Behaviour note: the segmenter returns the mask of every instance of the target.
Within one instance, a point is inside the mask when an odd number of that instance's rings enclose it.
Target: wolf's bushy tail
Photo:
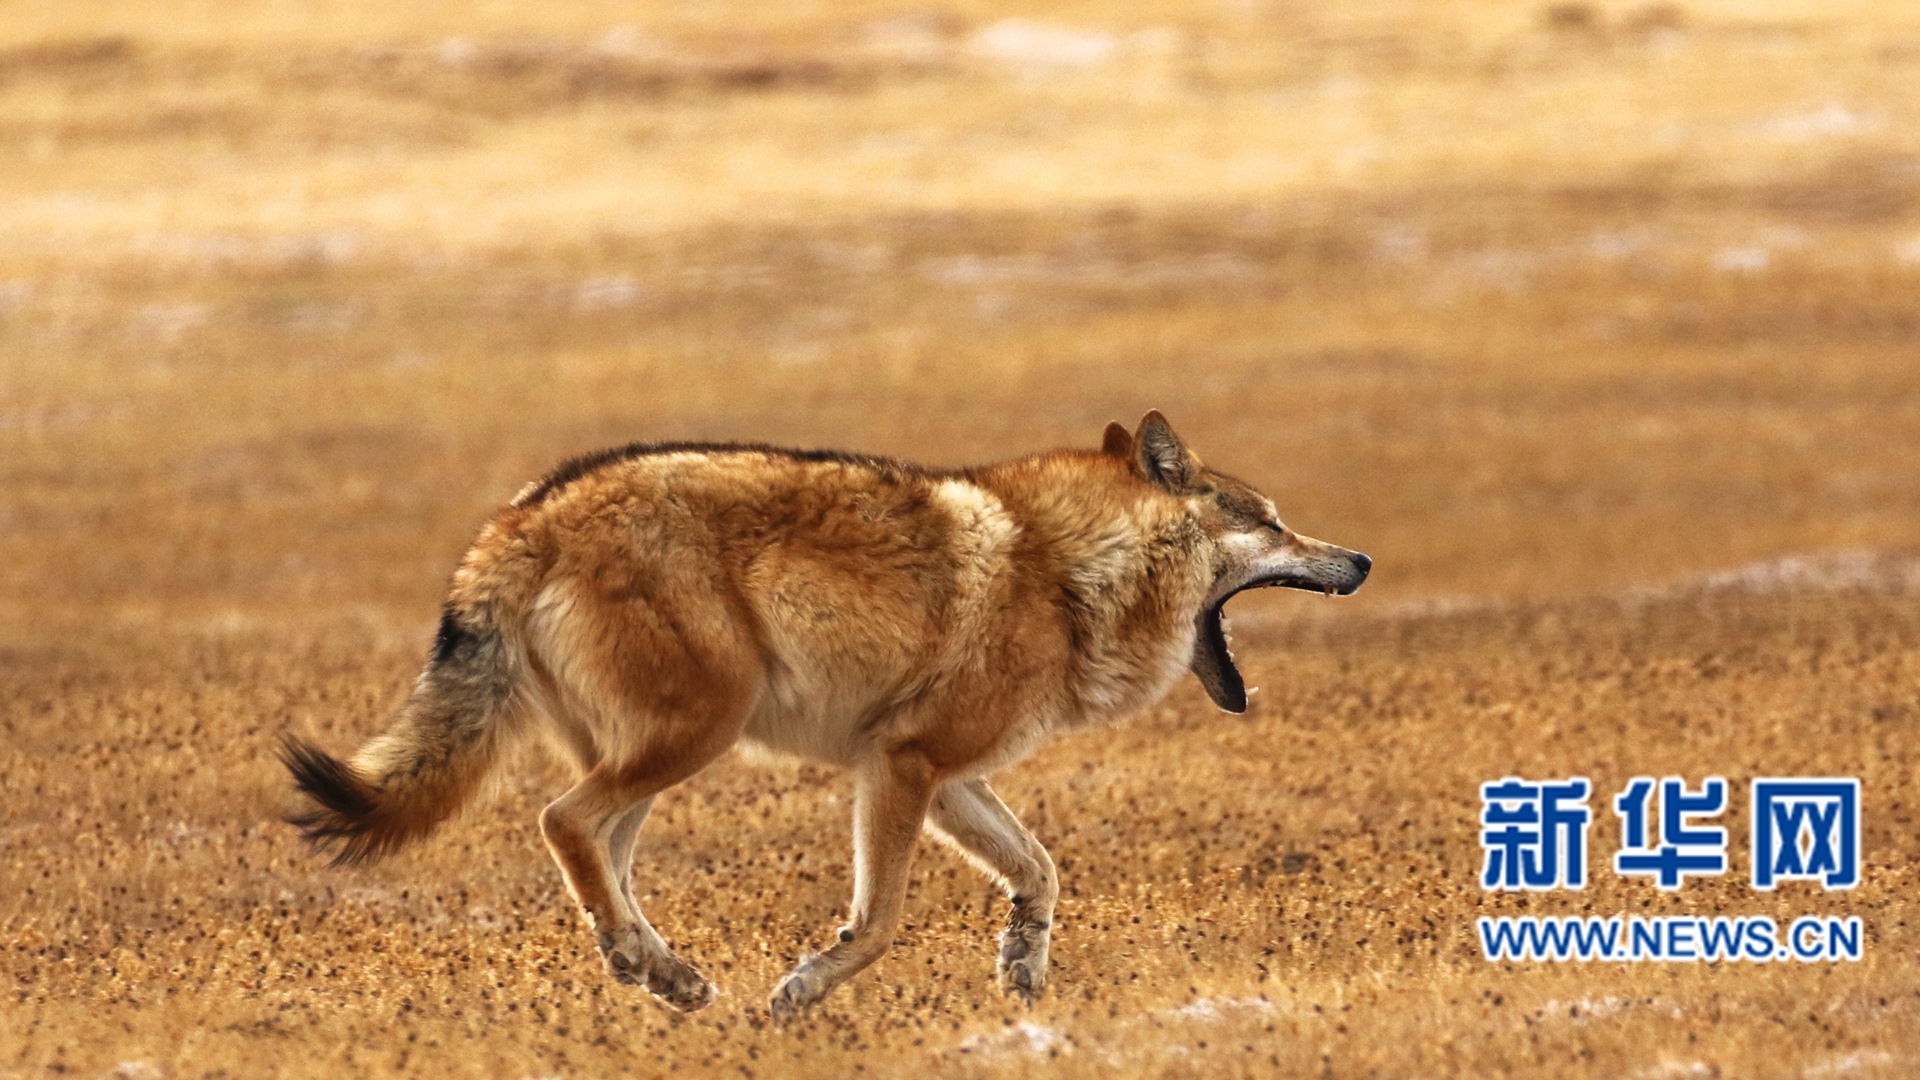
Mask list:
[[[514,726],[511,703],[517,664],[491,610],[458,611],[450,604],[441,620],[432,656],[392,726],[344,763],[308,742],[289,736],[284,739],[279,757],[312,805],[288,818],[316,846],[333,851],[334,866],[374,860],[426,835],[465,805],[485,781]]]

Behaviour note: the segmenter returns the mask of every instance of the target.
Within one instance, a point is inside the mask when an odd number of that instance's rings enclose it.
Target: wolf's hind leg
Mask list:
[[[622,983],[641,985],[669,1004],[689,1012],[712,1002],[715,990],[703,976],[675,956],[641,912],[631,893],[631,865],[638,834],[656,795],[667,783],[629,781],[622,784],[601,767],[542,811],[541,828],[574,896],[586,913],[610,972]]]
[[[619,899],[624,902],[636,934],[639,954],[647,958],[644,975],[630,963],[624,972],[617,966],[614,956],[632,957],[634,952],[614,952],[607,955],[610,968],[618,980],[628,984],[642,983],[653,993],[679,1008],[692,1012],[712,1002],[714,989],[701,974],[676,956],[644,916],[633,889],[632,870],[640,830],[652,807],[655,798],[649,797],[637,803],[619,816],[609,834],[608,849],[619,884]]]
[[[851,921],[839,933],[839,941],[823,953],[803,959],[774,989],[769,1008],[776,1023],[785,1021],[885,954],[893,940],[905,891],[907,871],[915,841],[921,829],[933,787],[932,767],[915,753],[891,754],[857,774],[854,839],[855,882]]]
[[[1059,892],[1056,869],[1044,848],[1023,826],[983,780],[951,781],[936,789],[928,817],[937,832],[1005,886],[1014,905],[1001,938],[998,965],[1002,990],[1032,999],[1043,992],[1047,976],[1051,928]]]
[[[618,815],[609,834],[608,842],[609,856],[620,886],[620,893],[636,918],[640,918],[639,906],[633,890],[632,879],[633,863],[638,845],[639,833],[652,808],[654,797],[649,797],[639,801]]]

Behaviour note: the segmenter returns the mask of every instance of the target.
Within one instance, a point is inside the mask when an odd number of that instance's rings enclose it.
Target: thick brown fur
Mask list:
[[[1015,901],[999,960],[1005,988],[1030,997],[1043,989],[1057,878],[1045,851],[994,795],[984,779],[1054,733],[1135,713],[1156,701],[1190,668],[1224,709],[1247,705],[1219,620],[1227,596],[1270,584],[1350,593],[1368,574],[1367,557],[1291,533],[1258,491],[1205,467],[1155,412],[1133,432],[1110,424],[1100,452],[1056,451],[987,467],[944,472],[861,455],[698,444],[638,444],[572,461],[526,489],[487,524],[457,570],[431,658],[394,725],[345,763],[289,738],[281,756],[311,806],[290,819],[344,864],[375,858],[424,835],[473,796],[506,743],[523,731],[541,733],[578,767],[581,782],[542,812],[541,828],[615,975],[686,1009],[711,1001],[712,985],[673,954],[641,915],[630,877],[636,835],[655,797],[742,741],[851,769],[856,781],[856,875],[852,919],[828,951],[803,961],[774,992],[776,1018],[806,1006],[884,953],[894,934],[913,842],[925,824],[1003,882]]]

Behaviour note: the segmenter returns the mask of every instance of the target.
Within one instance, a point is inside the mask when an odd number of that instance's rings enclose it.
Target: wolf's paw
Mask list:
[[[697,1011],[712,1003],[717,994],[713,985],[696,970],[672,955],[652,955],[641,948],[638,934],[630,934],[617,941],[610,935],[602,935],[599,944],[609,970],[615,979],[623,984],[641,986],[670,1006],[688,1012]]]
[[[785,1024],[798,1016],[801,1011],[824,996],[825,989],[818,978],[810,975],[811,958],[803,961],[777,984],[770,998],[769,1012],[774,1024]]]
[[[1015,918],[1001,936],[998,965],[1001,990],[1011,995],[1017,995],[1030,1002],[1042,995],[1046,984],[1050,943],[1050,927],[1048,922]]]
[[[668,957],[655,960],[644,981],[646,989],[667,1004],[684,1012],[694,1012],[709,1006],[717,996],[716,987],[696,970],[675,958]]]

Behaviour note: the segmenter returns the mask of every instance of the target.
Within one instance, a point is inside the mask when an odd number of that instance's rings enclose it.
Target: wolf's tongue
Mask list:
[[[1230,713],[1243,713],[1247,706],[1247,696],[1243,679],[1235,666],[1226,641],[1223,616],[1224,599],[1197,615],[1197,631],[1191,667],[1214,702],[1222,709]]]

